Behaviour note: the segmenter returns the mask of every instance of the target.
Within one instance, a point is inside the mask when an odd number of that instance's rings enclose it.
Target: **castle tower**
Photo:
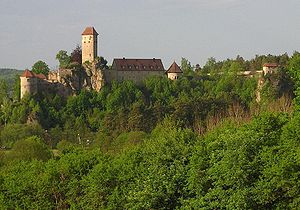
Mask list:
[[[97,38],[98,34],[94,28],[95,27],[87,27],[82,34],[82,64],[87,61],[92,62],[94,61],[97,56]]]
[[[180,77],[182,76],[183,72],[180,68],[175,61],[174,61],[172,65],[169,68],[166,73],[167,73],[168,78],[172,80],[176,80]]]
[[[30,94],[34,94],[37,93],[38,89],[37,84],[38,83],[37,79],[33,73],[27,69],[26,69],[20,77],[20,85],[21,89],[20,90],[21,93],[20,97],[23,98],[23,97],[26,93]]]

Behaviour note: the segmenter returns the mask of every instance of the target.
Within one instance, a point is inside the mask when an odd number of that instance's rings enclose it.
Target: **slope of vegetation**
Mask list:
[[[255,97],[257,79],[241,77],[236,74],[248,63],[262,63],[261,57],[257,57],[251,61],[245,61],[240,58],[218,62],[210,59],[200,72],[194,72],[187,60],[183,59],[182,67],[185,76],[177,81],[171,81],[165,78],[149,78],[139,87],[131,82],[115,83],[102,89],[99,93],[83,91],[78,95],[70,97],[66,100],[56,95],[25,96],[21,101],[13,102],[4,91],[0,94],[1,108],[0,144],[4,149],[0,150],[0,206],[5,209],[207,209],[298,209],[300,205],[299,153],[300,149],[300,139],[299,91],[300,53],[295,53],[292,57],[280,56],[262,56],[266,62],[282,62],[279,72],[274,75],[268,75],[263,91],[261,104],[256,104]],[[55,149],[59,152],[54,156],[50,149]]]
[[[2,80],[6,81],[11,87],[13,83],[14,84],[16,76],[16,75],[19,76],[22,74],[22,71],[14,69],[0,68],[0,80]]]

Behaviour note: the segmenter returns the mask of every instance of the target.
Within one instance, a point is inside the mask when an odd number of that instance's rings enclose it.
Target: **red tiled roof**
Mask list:
[[[173,63],[169,68],[167,71],[167,73],[183,73],[183,72],[177,64],[178,63],[174,62]]]
[[[154,59],[156,58],[150,59],[127,59],[125,58],[121,59],[117,58],[119,59],[114,59],[112,66],[113,68],[114,69],[118,71],[165,71],[164,67],[162,63],[161,59]]]
[[[35,77],[34,74],[34,73],[27,69],[26,68],[21,76],[22,77],[31,78]]]
[[[83,31],[82,35],[96,35],[97,37],[98,34],[95,29],[94,27],[85,27],[87,28]]]
[[[276,63],[266,63],[262,66],[267,67],[277,67],[280,66]]]
[[[43,74],[37,74],[27,69],[26,69],[21,76],[21,77],[32,78],[36,78],[43,79],[41,80],[47,79],[45,75]]]
[[[40,79],[44,79],[42,80],[47,79],[45,75],[43,74],[35,74],[34,72],[35,77]]]

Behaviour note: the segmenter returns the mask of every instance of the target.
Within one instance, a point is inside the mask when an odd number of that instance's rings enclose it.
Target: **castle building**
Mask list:
[[[264,75],[269,74],[271,74],[277,72],[279,65],[276,63],[265,63],[263,66],[263,73]]]
[[[116,58],[113,61],[111,69],[100,69],[97,64],[98,48],[98,41],[97,43],[98,34],[94,27],[86,27],[82,34],[82,68],[76,69],[59,69],[55,71],[51,71],[47,76],[40,74],[36,74],[33,72],[26,69],[20,77],[21,87],[21,99],[26,93],[31,94],[35,94],[41,92],[53,92],[66,97],[70,95],[78,93],[81,89],[94,90],[99,91],[105,83],[110,83],[113,81],[121,82],[126,80],[130,80],[140,85],[148,76],[165,76],[166,72],[161,59],[138,59]],[[179,78],[182,74],[180,67],[174,62],[167,72],[168,78],[174,80]]]
[[[98,34],[94,27],[88,27],[83,31],[82,36],[82,64],[88,61],[91,63],[94,61],[98,54],[97,55],[98,43],[97,39],[98,35]]]
[[[120,82],[125,80],[129,80],[133,81],[138,84],[142,83],[144,79],[150,76],[164,76],[165,72],[165,70],[162,62],[161,59],[155,59],[157,58],[149,59],[136,59],[118,58],[113,60],[113,62],[111,70],[108,70],[104,72],[105,77],[107,82],[110,83],[115,80],[116,81]]]
[[[20,97],[23,98],[23,96],[27,93],[31,94],[35,94],[38,93],[39,89],[43,88],[45,85],[46,76],[42,74],[36,74],[33,72],[26,69],[20,77],[20,87],[21,85],[20,94],[21,94]]]
[[[181,77],[183,73],[183,72],[180,67],[179,67],[175,61],[174,61],[172,65],[169,68],[166,73],[167,73],[168,78],[172,80],[176,80],[180,78],[178,77]]]

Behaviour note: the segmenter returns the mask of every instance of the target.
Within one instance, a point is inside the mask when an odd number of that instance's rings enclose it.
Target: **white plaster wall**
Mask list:
[[[147,77],[154,76],[164,76],[165,71],[117,71],[116,78],[116,80],[120,82],[120,81],[129,80],[130,80],[138,84],[141,84]]]
[[[179,76],[180,78],[181,74],[182,73],[168,73],[168,78],[172,80],[174,80],[178,79]]]

